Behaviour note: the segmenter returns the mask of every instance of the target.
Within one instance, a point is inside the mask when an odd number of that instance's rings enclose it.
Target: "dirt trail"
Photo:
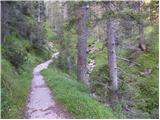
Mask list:
[[[31,90],[28,99],[27,108],[25,112],[25,118],[31,119],[38,118],[45,118],[56,119],[60,119],[69,118],[69,114],[65,111],[63,107],[55,102],[54,97],[54,95],[53,97],[50,90],[47,86],[43,78],[43,77],[40,72],[44,69],[46,69],[47,68],[49,64],[53,62],[52,59],[43,63],[38,65],[38,66],[34,68],[33,73],[33,77],[31,85]],[[56,53],[51,57],[57,57],[58,53]]]

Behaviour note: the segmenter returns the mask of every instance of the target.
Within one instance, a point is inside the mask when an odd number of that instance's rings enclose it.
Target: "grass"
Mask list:
[[[3,119],[7,119],[12,118],[12,119],[17,118],[19,118],[18,119],[22,117],[24,106],[25,108],[26,101],[31,80],[32,80],[32,71],[36,64],[42,61],[42,60],[40,57],[32,56],[32,60],[27,62],[24,64],[23,65],[23,69],[19,70],[19,74],[16,70],[8,60],[4,59],[2,59],[1,63],[2,67],[1,76],[1,99],[1,114]]]
[[[124,99],[122,102],[124,104],[128,104],[128,99],[129,101],[129,105],[130,103],[132,107],[133,105],[133,109],[137,110],[134,114],[132,113],[125,113],[126,117],[129,118],[158,118],[158,99],[159,101],[158,92],[158,52],[159,48],[158,39],[158,26],[149,26],[144,28],[145,32],[144,30],[145,41],[148,45],[147,46],[147,50],[138,57],[137,58],[135,62],[139,63],[141,65],[139,66],[135,66],[137,65],[130,67],[129,64],[125,61],[124,61],[117,59],[117,63],[118,67],[122,70],[119,70],[120,76],[120,90],[126,94],[125,96],[130,96],[131,98]],[[107,64],[107,57],[106,59],[107,54],[107,50],[103,50],[103,51],[88,55],[89,58],[93,58],[96,62],[96,66],[93,71],[91,75],[91,79],[90,79],[94,84],[94,81],[100,83],[106,80],[107,82],[107,78],[104,76],[108,76],[107,72],[104,73],[105,68],[102,68],[103,64]],[[117,56],[124,57],[124,59],[127,55],[129,51],[117,47],[116,52],[117,52]],[[95,88],[96,91],[102,99],[104,97],[103,93],[107,90],[102,88],[101,86],[99,90],[97,86]],[[141,76],[140,73],[144,71],[146,69],[150,69],[152,70],[151,74],[150,74],[146,76]],[[92,43],[93,39],[90,38],[88,42]],[[99,45],[96,46],[99,47]],[[102,79],[105,78],[104,80]]]
[[[90,58],[91,59],[95,60],[96,64],[96,67],[102,66],[102,65],[106,64],[107,61],[108,63],[107,58],[107,50],[105,49],[103,50],[98,52],[94,52],[94,53],[88,55],[87,61],[89,62]]]
[[[103,118],[107,119],[108,118],[115,118],[111,109],[103,106],[92,97],[90,96],[88,88],[80,81],[78,81],[70,77],[68,74],[64,73],[52,66],[51,68],[51,65],[48,69],[43,71],[43,74],[49,86],[54,93],[55,96],[58,101],[62,103],[73,116],[75,118],[83,119],[84,118],[90,118],[94,119]]]
[[[158,105],[159,107],[158,100],[159,100],[158,93],[159,90],[158,85],[158,47],[159,49],[158,42],[158,38],[157,29],[158,28],[149,26],[150,27],[145,28],[145,36],[148,35],[150,36],[150,39],[152,39],[152,42],[150,43],[149,50],[141,54],[136,60],[136,62],[140,64],[140,66],[135,66],[129,67],[128,64],[123,61],[120,61],[118,64],[122,70],[124,70],[127,74],[122,75],[124,83],[126,83],[131,86],[132,90],[134,90],[135,92],[132,91],[132,94],[135,94],[133,98],[134,102],[134,107],[142,111],[146,115],[144,116],[140,115],[144,118],[145,117],[147,118],[147,116],[146,114],[148,114],[148,118],[154,118],[158,118]],[[146,69],[151,69],[152,71],[149,75],[143,76],[140,75],[140,72],[142,72]],[[127,90],[129,94],[129,88],[125,89]],[[141,118],[140,117],[140,116],[137,117]]]
[[[148,53],[146,53],[140,56],[137,61],[141,64],[143,65],[137,70],[145,71],[143,70],[147,68],[152,69],[152,70],[151,74],[145,77],[143,77],[139,78],[139,82],[138,82],[137,86],[139,86],[140,90],[140,96],[137,97],[143,98],[143,101],[139,103],[138,103],[137,107],[147,112],[151,113],[153,110],[154,109],[158,109],[158,98],[159,100],[158,95],[158,67],[157,69],[158,65],[158,58],[154,53],[150,52]]]

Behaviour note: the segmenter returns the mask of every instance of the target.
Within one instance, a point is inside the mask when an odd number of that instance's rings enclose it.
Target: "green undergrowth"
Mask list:
[[[107,56],[106,58],[107,52],[108,51],[104,50],[102,51],[96,52],[94,53],[90,56],[88,57],[95,60],[96,64],[96,66],[100,66],[105,64],[107,61]]]
[[[158,83],[158,47],[159,49],[158,43],[158,39],[157,28],[150,26],[145,29],[145,34],[150,34],[150,39],[152,39],[152,41],[150,44],[150,48],[149,46],[148,51],[146,51],[140,54],[139,58],[138,56],[135,62],[141,65],[137,66],[138,65],[129,66],[129,64],[123,61],[119,61],[118,64],[118,66],[122,69],[120,70],[121,74],[121,79],[123,79],[123,82],[121,82],[121,88],[122,92],[128,91],[126,92],[132,94],[132,100],[130,100],[130,104],[134,109],[141,110],[141,114],[139,111],[134,114],[129,115],[129,117],[132,116],[132,118],[158,118],[158,113],[159,113],[158,109],[159,105],[158,103],[159,99],[158,94],[159,90]],[[151,72],[145,75],[146,74],[142,74],[147,70],[151,70]],[[136,116],[139,114],[141,116]],[[148,35],[147,38],[149,38]],[[128,95],[126,94],[125,94],[126,96]]]
[[[111,109],[103,106],[92,97],[91,97],[88,89],[85,84],[80,81],[78,81],[67,74],[52,66],[51,65],[48,69],[43,71],[43,74],[49,86],[54,93],[55,96],[58,101],[62,103],[73,116],[75,118],[82,118],[80,119],[87,118],[109,118],[115,118]]]
[[[5,38],[1,46],[1,51],[2,55],[1,64],[2,69],[1,74],[1,112],[2,118],[21,118],[23,113],[24,106],[25,106],[28,93],[29,85],[30,87],[30,82],[32,79],[32,71],[35,66],[45,60],[49,59],[50,55],[51,57],[51,52],[49,51],[44,47],[46,45],[39,47],[41,46],[35,47],[37,45],[33,43],[32,39],[28,37],[25,37],[14,31]],[[49,27],[50,26],[46,24],[47,39],[51,38],[51,31]],[[28,18],[28,22],[27,24],[33,25],[34,23],[33,19]]]
[[[118,70],[119,76],[119,94],[124,97],[123,100],[119,101],[118,104],[122,106],[119,112],[115,110],[120,116],[124,116],[127,118],[158,118],[159,109],[158,108],[159,104],[158,103],[159,99],[158,94],[159,90],[158,83],[158,54],[159,50],[158,37],[158,26],[147,26],[149,27],[145,27],[145,32],[144,30],[145,37],[145,41],[147,45],[147,51],[146,51],[142,53],[138,56],[136,57],[134,62],[135,62],[141,65],[132,65],[127,62],[120,59],[117,59]],[[106,66],[107,62],[107,50],[103,50],[103,51],[96,52],[93,54],[89,54],[88,57],[95,60],[96,61],[96,65],[93,70],[90,76],[91,90],[93,92],[100,97],[100,101],[106,100],[107,96],[107,91],[105,87],[109,81],[109,75],[107,70],[108,66]],[[127,56],[130,51],[123,49],[117,47],[117,56],[124,58],[127,58]],[[132,112],[127,112],[123,109],[125,105],[129,106],[130,111],[134,111]],[[151,73],[146,74],[145,76],[144,72],[151,69]],[[90,45],[93,41],[94,40],[89,39],[89,40]]]
[[[137,62],[142,65],[138,67],[136,67],[137,72],[138,71],[143,72],[147,69],[150,69],[151,71],[152,72],[148,75],[144,76],[140,76],[138,80],[136,85],[139,89],[139,95],[137,95],[136,100],[137,100],[135,106],[136,104],[136,108],[140,109],[150,114],[150,118],[158,118],[159,109],[158,111],[159,106],[158,102],[159,100],[158,93],[159,95],[159,91],[158,82],[159,84],[158,77],[158,62],[159,64],[158,55],[159,48],[158,41],[158,27],[152,26],[150,26],[145,29],[146,34],[147,33],[150,34],[150,39],[152,39],[151,45],[150,49],[141,55],[139,57],[136,62]]]
[[[87,41],[88,45],[91,45],[93,49],[94,47],[95,51],[92,53],[90,53],[86,56],[88,56],[87,59],[88,63],[90,60],[91,59],[95,60],[96,64],[96,66],[99,66],[97,67],[104,65],[107,61],[107,48],[102,49],[103,43],[100,41],[96,41],[91,37],[89,37]],[[97,52],[96,49],[99,49]]]
[[[37,64],[43,61],[42,57],[34,56],[28,53],[28,59],[29,59],[26,63],[22,65],[21,69],[20,69],[17,71],[15,67],[7,60],[3,58],[1,61],[1,65],[2,69],[1,74],[1,114],[3,119],[16,118],[21,118],[23,115],[23,111],[25,106],[29,88],[31,80],[32,80],[32,71],[33,69],[36,65]]]
[[[47,38],[49,41],[53,41],[53,40],[57,38],[54,36],[56,36],[54,32],[53,33],[52,28],[50,24],[48,23],[50,22],[45,22],[44,26],[46,33]]]

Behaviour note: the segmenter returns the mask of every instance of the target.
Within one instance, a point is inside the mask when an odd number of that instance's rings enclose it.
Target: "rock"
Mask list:
[[[89,74],[90,74],[95,66],[96,62],[95,64],[95,60],[92,60],[92,58],[87,66],[87,70]]]
[[[152,70],[153,69],[148,68],[146,69],[142,72],[140,72],[140,76],[147,76],[151,74]]]

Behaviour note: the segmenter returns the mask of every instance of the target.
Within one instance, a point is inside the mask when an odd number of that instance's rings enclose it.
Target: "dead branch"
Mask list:
[[[135,62],[132,61],[125,58],[124,58],[117,56],[116,57],[121,60],[122,60],[133,63],[138,66],[141,66],[139,63]]]

